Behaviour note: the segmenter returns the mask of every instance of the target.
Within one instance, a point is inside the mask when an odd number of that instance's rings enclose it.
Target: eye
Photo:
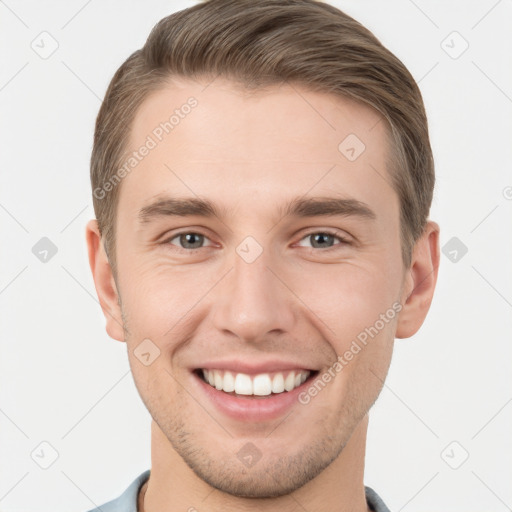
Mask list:
[[[191,252],[206,247],[215,245],[205,235],[195,232],[181,232],[164,241],[163,243],[173,245],[187,252]],[[341,233],[328,231],[316,231],[308,234],[300,240],[299,245],[305,240],[309,240],[311,244],[310,247],[314,249],[322,249],[327,250],[336,248],[336,245],[346,245],[351,244],[349,240],[341,235]],[[205,246],[205,241],[210,242],[209,244]],[[334,243],[338,240],[338,244]]]
[[[175,235],[171,238],[167,239],[164,243],[174,245],[173,241],[178,239],[179,248],[186,250],[190,252],[203,247],[204,240],[209,240],[207,237],[199,233],[193,232],[183,232]]]
[[[342,243],[335,245],[345,245],[350,244],[349,240],[341,235],[340,233],[328,231],[311,232],[300,241],[309,240],[311,243],[311,247],[317,249],[330,249],[334,247],[333,244],[336,239]]]

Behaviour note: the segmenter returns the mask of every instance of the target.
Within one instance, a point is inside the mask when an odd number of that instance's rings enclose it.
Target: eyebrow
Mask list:
[[[347,198],[319,197],[297,197],[286,203],[279,211],[281,217],[300,217],[298,218],[325,216],[354,216],[372,220],[376,218],[374,211],[366,204],[358,200]],[[185,216],[200,216],[208,218],[216,217],[221,218],[229,211],[225,209],[219,210],[211,201],[195,197],[175,198],[166,197],[161,198],[142,208],[139,212],[139,220],[141,224],[149,223],[153,219],[160,217]]]

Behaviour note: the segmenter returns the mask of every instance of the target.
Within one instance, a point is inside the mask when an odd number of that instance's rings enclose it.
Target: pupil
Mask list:
[[[190,244],[195,246],[191,248],[199,248],[201,245],[202,239],[202,235],[201,235],[194,233],[188,233],[184,235],[181,235],[181,242],[186,248],[187,244]],[[198,238],[197,239],[194,243],[194,238]]]
[[[314,241],[313,246],[318,242],[321,244],[326,242],[326,239],[332,238],[332,235],[325,233],[314,234],[313,237]]]

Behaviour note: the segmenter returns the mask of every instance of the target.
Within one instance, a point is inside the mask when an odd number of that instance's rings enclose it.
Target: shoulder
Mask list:
[[[369,508],[374,512],[390,512],[389,508],[388,508],[384,502],[380,497],[372,488],[365,486],[365,490],[366,500]]]
[[[137,512],[137,499],[139,490],[149,477],[150,473],[150,470],[146,470],[135,479],[121,495],[117,498],[89,511],[90,512]]]

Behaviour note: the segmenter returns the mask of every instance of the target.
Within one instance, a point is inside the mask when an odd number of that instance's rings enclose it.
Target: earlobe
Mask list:
[[[108,258],[104,248],[98,226],[97,220],[90,220],[86,227],[86,240],[88,248],[88,252],[89,262],[93,277],[97,294],[101,307],[106,319],[106,328],[107,332],[110,337],[119,341],[124,341],[124,333],[121,310],[118,292]]]
[[[396,338],[407,338],[415,334],[423,324],[431,304],[437,279],[440,254],[439,245],[439,225],[432,221],[428,221],[423,234],[414,246],[411,264],[404,283],[404,296],[402,300],[403,307],[398,318]]]

